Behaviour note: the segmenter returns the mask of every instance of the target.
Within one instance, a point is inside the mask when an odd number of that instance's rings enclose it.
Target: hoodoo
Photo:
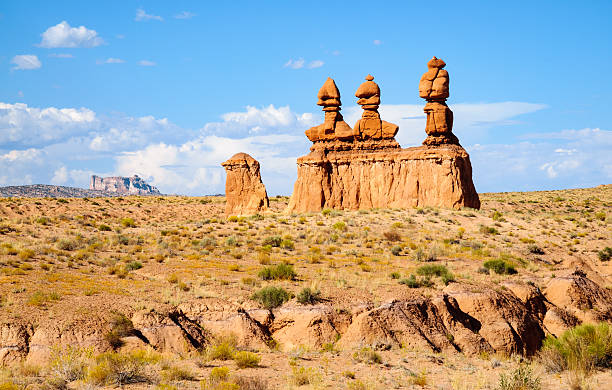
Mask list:
[[[298,158],[298,176],[288,208],[289,212],[319,211],[323,208],[345,209],[394,208],[421,207],[425,206],[455,208],[467,207],[480,208],[480,201],[472,181],[472,169],[468,153],[460,146],[457,138],[452,132],[453,113],[445,103],[449,95],[449,77],[443,61],[434,57],[428,64],[429,69],[423,76],[419,85],[419,95],[427,100],[425,111],[427,115],[426,132],[428,136],[421,146],[402,149],[394,137],[399,130],[398,126],[381,119],[378,109],[380,102],[380,89],[370,74],[359,87],[355,94],[364,111],[361,117],[352,129],[344,122],[340,112],[340,94],[333,80],[329,78],[319,92],[319,103],[325,112],[325,122],[306,131],[306,135],[313,143],[308,155]]]
[[[225,188],[226,196],[226,206],[225,213],[227,216],[232,215],[250,215],[267,210],[269,206],[269,201],[265,187],[261,179],[259,162],[249,155],[245,153],[237,153],[229,159],[221,164],[225,169],[227,175]]]

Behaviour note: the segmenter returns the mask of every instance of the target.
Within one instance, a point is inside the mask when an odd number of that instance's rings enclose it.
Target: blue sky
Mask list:
[[[223,192],[224,174],[219,164],[237,151],[248,152],[261,161],[264,182],[271,194],[290,194],[296,175],[295,157],[306,154],[310,145],[302,131],[322,121],[322,113],[316,103],[316,93],[327,77],[333,77],[341,90],[344,116],[352,126],[361,113],[353,93],[367,74],[372,73],[382,89],[382,118],[400,125],[398,139],[403,146],[417,146],[424,138],[423,102],[418,96],[418,82],[432,55],[445,59],[452,80],[449,103],[455,112],[455,132],[471,155],[476,187],[479,192],[554,189],[589,186],[612,182],[612,125],[610,117],[612,77],[608,69],[612,54],[611,3],[607,1],[571,2],[380,2],[265,2],[127,1],[4,1],[0,3],[0,34],[4,37],[0,57],[0,185],[47,183],[87,187],[89,175],[142,175],[163,192],[198,195]]]

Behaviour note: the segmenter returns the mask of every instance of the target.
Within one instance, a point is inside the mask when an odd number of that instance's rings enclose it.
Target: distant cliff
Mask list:
[[[0,187],[0,198],[5,197],[39,198],[69,198],[100,197],[106,197],[121,196],[121,194],[104,191],[99,191],[80,188],[52,185],[36,184],[35,185],[9,186]]]
[[[90,190],[94,190],[129,195],[161,195],[160,191],[157,188],[146,183],[143,179],[136,175],[132,177],[108,177],[104,178],[96,175],[92,175],[90,183]]]

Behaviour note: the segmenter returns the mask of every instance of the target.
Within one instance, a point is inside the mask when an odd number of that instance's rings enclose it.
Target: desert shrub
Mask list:
[[[282,242],[282,238],[279,236],[269,236],[264,239],[262,245],[264,246],[268,245],[272,247],[280,247],[280,246]]]
[[[610,247],[606,247],[602,250],[598,251],[598,256],[599,260],[603,261],[607,261],[611,259],[612,257],[612,248]]]
[[[32,306],[43,306],[47,303],[51,301],[56,301],[61,298],[59,294],[55,292],[47,293],[40,291],[36,291],[28,298],[27,303]]]
[[[403,279],[398,282],[401,284],[403,284],[410,288],[430,287],[433,286],[433,283],[429,277],[416,278],[415,275],[411,274],[408,278]]]
[[[286,238],[281,241],[280,247],[284,249],[292,250],[295,248],[295,244],[294,243],[291,239],[287,238]]]
[[[291,280],[295,279],[297,275],[291,264],[282,263],[274,266],[264,267],[257,275],[263,280]]]
[[[34,257],[36,253],[34,250],[30,249],[21,249],[23,250],[19,251],[18,256],[21,260],[28,260]]]
[[[126,337],[134,334],[135,329],[131,320],[124,315],[116,312],[110,322],[111,327],[109,331],[105,334],[104,338],[109,344],[115,350],[119,348],[123,345],[122,337]]]
[[[224,366],[220,367],[214,367],[211,371],[209,375],[209,378],[211,382],[216,383],[227,380],[229,377],[229,373],[230,371],[228,367],[222,367]]]
[[[268,384],[267,380],[259,377],[248,377],[236,376],[233,381],[237,385],[240,390],[268,390]]]
[[[426,386],[428,382],[427,377],[425,372],[420,372],[422,373],[412,375],[410,378],[409,382],[414,385],[421,386],[419,387],[424,387]]]
[[[194,375],[189,369],[182,367],[175,366],[171,366],[164,369],[160,372],[160,376],[162,380],[171,382],[172,381],[177,381],[192,380],[194,379]]]
[[[210,360],[219,360],[223,361],[232,360],[236,351],[236,340],[229,338],[224,338],[219,340],[214,344],[208,347],[205,351],[205,357]]]
[[[98,228],[99,231],[110,231],[112,230],[110,226],[105,224],[100,224]]]
[[[503,219],[502,213],[498,211],[496,211],[492,213],[490,217],[495,221],[503,222],[506,221],[504,217]]]
[[[391,248],[391,252],[394,256],[398,256],[400,255],[402,251],[402,247],[398,245],[396,245]]]
[[[263,288],[256,292],[252,295],[252,299],[258,301],[262,307],[268,309],[272,309],[280,306],[284,303],[290,299],[289,293],[281,287],[268,286]]]
[[[538,246],[534,244],[530,244],[528,247],[529,252],[533,254],[541,255],[545,254],[544,250],[542,249]]]
[[[402,276],[401,275],[399,272],[395,271],[393,273],[392,271],[389,275],[391,279],[398,279]]]
[[[82,350],[71,347],[61,349],[55,347],[51,353],[51,357],[49,371],[53,376],[62,380],[62,381],[69,382],[84,378],[86,366],[85,361],[85,357],[86,353]]]
[[[128,262],[125,266],[126,270],[129,271],[136,270],[142,268],[143,266],[141,262],[135,260]]]
[[[606,213],[602,211],[595,213],[595,218],[601,221],[605,221],[606,217]]]
[[[425,265],[418,268],[416,272],[419,275],[427,277],[437,276],[441,278],[442,282],[446,285],[455,280],[454,275],[448,270],[446,266],[442,265]]]
[[[513,264],[509,262],[502,259],[493,259],[487,261],[483,263],[484,268],[491,270],[498,274],[516,274],[517,272]]]
[[[395,230],[390,230],[383,233],[384,238],[388,241],[400,241],[401,239],[401,235]]]
[[[356,351],[353,355],[353,359],[358,362],[364,362],[368,364],[383,364],[382,357],[378,353],[370,348],[366,347]]]
[[[35,219],[35,222],[42,225],[48,225],[50,223],[50,219],[48,217],[42,216]]]
[[[89,369],[87,376],[88,382],[98,385],[103,385],[121,386],[131,383],[146,382],[147,378],[145,374],[145,369],[148,362],[139,355],[133,353],[127,354],[123,354],[115,352],[108,352],[97,356],[95,365]]]
[[[539,377],[535,376],[531,368],[526,365],[521,365],[511,373],[509,375],[501,374],[498,389],[501,390],[541,390],[541,381]]]
[[[499,232],[496,228],[492,227],[489,227],[485,225],[480,225],[479,230],[481,233],[485,234],[498,235],[499,233]]]
[[[314,290],[308,287],[305,287],[307,288],[303,288],[298,294],[297,297],[297,301],[301,304],[305,305],[309,304],[313,304],[317,303],[320,299],[321,292],[318,290]]]
[[[76,240],[68,239],[62,239],[58,241],[56,245],[58,249],[62,250],[71,251],[78,249],[79,245]]]
[[[347,227],[345,222],[341,221],[335,222],[332,226],[333,229],[344,232],[347,231]]]
[[[291,384],[298,386],[312,385],[317,383],[321,380],[320,375],[313,366],[309,368],[303,367],[293,367],[292,372],[290,379]]]
[[[558,338],[554,338],[550,335],[544,340],[541,352],[546,354],[547,359],[542,363],[551,362],[557,362],[546,366],[552,371],[561,362],[561,367],[578,372],[587,373],[596,368],[608,368],[612,367],[612,325],[603,322],[596,325],[588,324],[580,325],[566,331]]]
[[[120,224],[124,227],[128,228],[132,228],[136,226],[134,219],[130,217],[125,217],[127,218],[123,218],[120,220]]]
[[[255,353],[246,351],[239,351],[234,356],[234,360],[238,368],[248,368],[257,367],[262,359]]]
[[[235,237],[233,236],[229,236],[225,241],[226,246],[231,246],[229,247],[238,246],[238,243]]]

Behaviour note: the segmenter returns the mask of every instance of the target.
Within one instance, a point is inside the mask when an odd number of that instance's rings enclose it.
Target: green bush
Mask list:
[[[291,280],[295,279],[297,275],[292,265],[283,263],[274,266],[264,267],[257,275],[263,280]]]
[[[139,269],[143,267],[142,263],[136,260],[128,262],[125,266],[126,270],[130,271]]]
[[[267,246],[268,245],[272,247],[280,247],[280,246],[282,242],[282,238],[279,236],[271,236],[265,238],[262,244],[263,246]]]
[[[100,226],[99,224],[98,230],[101,231],[110,231],[112,230],[111,227],[105,224],[101,224]]]
[[[132,228],[136,226],[134,219],[130,217],[125,217],[127,218],[122,218],[120,222],[122,226],[128,228]]]
[[[494,259],[486,261],[483,265],[485,269],[492,270],[498,274],[516,274],[517,272],[513,264],[504,260],[500,259]]]
[[[441,278],[442,282],[446,285],[455,280],[454,275],[448,270],[446,266],[442,265],[434,264],[432,265],[423,265],[416,270],[417,274],[422,276],[429,277],[436,276]]]
[[[220,361],[232,360],[236,351],[235,347],[236,347],[234,340],[228,340],[222,340],[206,349],[205,354],[206,358],[210,360],[222,360]]]
[[[391,248],[391,252],[394,256],[398,256],[400,255],[402,251],[402,247],[397,245]]]
[[[332,229],[333,228],[336,230],[344,232],[347,231],[347,227],[345,222],[341,221],[338,221],[332,225]]]
[[[490,227],[484,225],[480,225],[479,230],[481,233],[486,234],[496,235],[500,234],[498,230],[496,228]]]
[[[608,247],[606,247],[602,250],[598,251],[598,258],[602,261],[607,261],[611,259],[612,257],[612,248]]]
[[[541,382],[540,378],[534,375],[530,367],[525,365],[521,365],[509,375],[500,375],[499,390],[541,390]]]
[[[305,305],[309,304],[313,304],[317,303],[320,299],[321,292],[318,290],[314,290],[308,287],[305,287],[307,288],[303,288],[298,294],[297,297],[297,301],[301,304]]]
[[[280,247],[284,249],[291,250],[293,250],[295,246],[294,242],[291,239],[287,238],[281,241]]]
[[[393,273],[392,271],[389,275],[391,279],[398,279],[402,276],[401,275],[399,272],[395,271]]]
[[[262,359],[256,354],[251,352],[245,351],[239,351],[234,356],[234,360],[238,368],[248,368],[257,367]]]
[[[433,283],[429,277],[416,278],[415,275],[411,274],[408,278],[403,279],[399,281],[400,284],[404,284],[410,288],[429,287],[433,286]]]
[[[612,326],[607,323],[603,322],[596,325],[588,324],[577,326],[564,332],[560,337],[555,339],[551,336],[547,336],[543,343],[541,353],[549,358],[543,362],[548,368],[553,369],[552,364],[546,364],[547,361],[556,362],[561,362],[561,368],[583,373],[587,373],[596,368],[608,368],[612,367]]]
[[[285,290],[281,287],[268,286],[263,288],[256,292],[252,295],[252,299],[258,301],[261,306],[269,310],[280,306],[284,303],[290,299],[290,294]]]

